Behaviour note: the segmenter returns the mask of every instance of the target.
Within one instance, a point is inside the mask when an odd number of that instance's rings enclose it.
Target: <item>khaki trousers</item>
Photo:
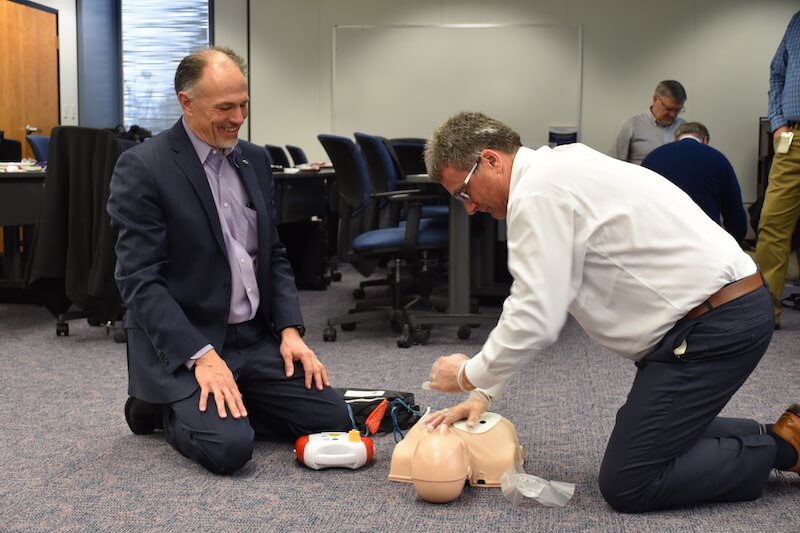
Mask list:
[[[756,247],[755,258],[757,264],[768,284],[774,307],[776,324],[780,324],[781,310],[780,300],[786,278],[789,256],[791,252],[791,239],[800,215],[800,126],[793,129],[795,137],[787,154],[775,154],[770,171],[769,180],[759,221],[759,228]]]

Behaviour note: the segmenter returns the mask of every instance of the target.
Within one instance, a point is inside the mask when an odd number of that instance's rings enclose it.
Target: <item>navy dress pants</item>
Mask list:
[[[312,383],[312,389],[305,388],[303,367],[297,362],[293,377],[287,379],[278,343],[266,327],[251,323],[239,326],[230,326],[221,355],[231,370],[242,395],[249,416],[236,420],[230,414],[224,419],[219,417],[214,397],[210,394],[206,412],[199,412],[200,389],[187,398],[164,406],[163,412],[165,439],[179,452],[217,474],[229,474],[241,468],[251,457],[255,438],[290,440],[306,434],[327,431],[341,431],[351,429],[352,425],[345,402],[334,390],[328,387],[319,392]]]
[[[772,467],[776,451],[775,444],[771,436],[759,434],[759,424],[752,420],[718,417],[719,413],[751,373],[766,350],[773,332],[773,315],[772,302],[767,288],[763,287],[692,320],[680,320],[666,335],[654,351],[637,363],[638,369],[626,402],[618,411],[599,474],[600,490],[607,502],[621,512],[641,512],[687,506],[701,503],[756,499],[762,492]]]

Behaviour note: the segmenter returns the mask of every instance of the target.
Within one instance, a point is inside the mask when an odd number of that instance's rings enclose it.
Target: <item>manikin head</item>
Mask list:
[[[412,482],[419,497],[427,501],[435,503],[445,503],[456,499],[461,493],[466,481],[470,474],[470,461],[469,452],[463,439],[454,434],[448,426],[442,424],[429,434],[420,440],[413,455],[411,463],[411,472]]]

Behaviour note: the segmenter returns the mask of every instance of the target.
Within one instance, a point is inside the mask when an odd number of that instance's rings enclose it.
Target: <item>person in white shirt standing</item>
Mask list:
[[[624,163],[579,144],[534,150],[522,146],[519,135],[506,125],[480,113],[458,113],[436,129],[424,154],[429,175],[462,202],[469,215],[481,210],[507,222],[508,266],[514,280],[500,318],[478,355],[451,354],[434,362],[429,378],[431,388],[447,392],[472,391],[466,401],[434,415],[431,426],[466,419],[473,424],[487,407],[493,393],[521,367],[534,362],[537,353],[554,342],[570,314],[597,343],[635,362],[637,371],[630,393],[618,413],[599,474],[600,491],[611,506],[622,512],[641,512],[699,504],[703,502],[749,500],[760,496],[772,468],[800,472],[800,405],[793,404],[774,425],[717,416],[734,393],[740,388],[765,352],[773,333],[772,301],[755,264],[731,236],[674,185],[648,169]]]

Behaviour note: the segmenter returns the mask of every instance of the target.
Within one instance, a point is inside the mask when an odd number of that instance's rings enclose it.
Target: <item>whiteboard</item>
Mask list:
[[[582,57],[581,27],[553,25],[446,25],[442,26],[335,26],[333,48],[332,125],[333,133],[349,136],[358,131],[389,137],[429,137],[434,128],[458,111],[480,111],[504,122],[520,133],[524,144],[534,148],[547,143],[549,127],[576,127],[580,133]]]

